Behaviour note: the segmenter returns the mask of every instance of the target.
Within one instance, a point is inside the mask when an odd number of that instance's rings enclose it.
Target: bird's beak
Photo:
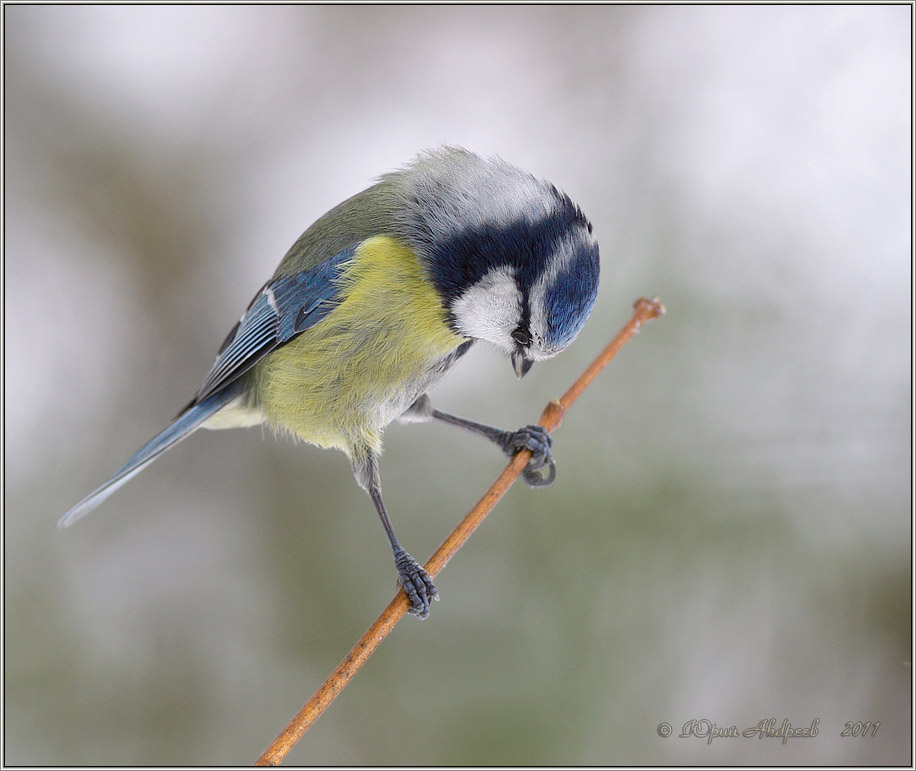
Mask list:
[[[511,355],[511,359],[514,371],[518,378],[522,378],[530,369],[533,363],[533,359],[527,357],[522,349],[516,349]]]

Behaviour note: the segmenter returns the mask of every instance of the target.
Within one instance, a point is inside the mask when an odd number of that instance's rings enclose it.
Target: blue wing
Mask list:
[[[359,244],[355,244],[313,268],[290,276],[273,279],[264,286],[225,341],[200,391],[167,428],[140,448],[109,480],[69,510],[59,522],[60,527],[67,526],[93,509],[165,451],[192,433],[220,410],[244,394],[244,385],[237,380],[266,354],[280,347],[325,317],[340,301],[339,269],[353,256]]]
[[[199,403],[234,381],[247,371],[262,357],[285,344],[324,318],[340,302],[340,286],[337,280],[340,268],[353,257],[359,244],[354,244],[331,258],[308,270],[269,281],[254,298],[245,313],[227,338],[193,403]]]

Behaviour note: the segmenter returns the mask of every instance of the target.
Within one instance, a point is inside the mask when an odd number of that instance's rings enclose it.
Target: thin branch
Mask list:
[[[344,688],[407,611],[409,603],[404,592],[400,590],[334,671],[264,752],[254,765],[265,766],[278,765],[309,728]],[[634,312],[630,320],[561,398],[550,402],[542,413],[539,423],[550,432],[559,426],[566,411],[590,383],[646,321],[656,318],[664,313],[664,308],[657,298],[651,301],[641,297],[634,305]],[[518,453],[487,492],[431,557],[425,568],[431,577],[435,577],[475,530],[526,466],[530,457],[529,450]]]

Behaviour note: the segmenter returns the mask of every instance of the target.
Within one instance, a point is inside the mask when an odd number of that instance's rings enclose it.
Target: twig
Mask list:
[[[258,759],[255,765],[262,766],[278,765],[309,728],[349,682],[408,609],[409,603],[404,592],[399,590],[397,594],[333,672]],[[551,401],[543,411],[539,423],[550,432],[560,426],[565,412],[599,373],[639,329],[641,324],[663,314],[665,308],[656,298],[652,300],[641,298],[634,303],[634,313],[629,321],[560,399]],[[527,450],[518,453],[487,492],[436,551],[425,566],[429,576],[435,577],[475,530],[526,466],[531,454]]]

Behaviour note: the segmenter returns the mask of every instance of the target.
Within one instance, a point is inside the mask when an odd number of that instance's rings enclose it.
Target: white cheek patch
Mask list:
[[[521,317],[522,297],[517,285],[511,268],[504,266],[492,269],[460,296],[452,305],[452,311],[458,328],[464,336],[480,339],[494,344],[506,350],[514,349],[511,333],[517,326]]]

